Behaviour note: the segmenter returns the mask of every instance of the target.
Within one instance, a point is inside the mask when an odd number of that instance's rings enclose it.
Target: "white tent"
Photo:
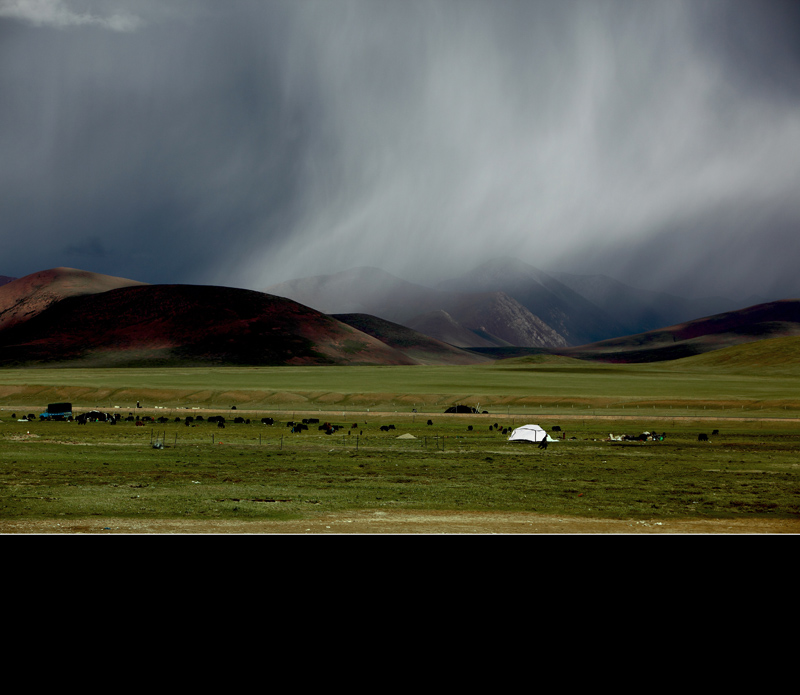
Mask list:
[[[544,440],[551,441],[555,441],[548,436],[545,430],[538,425],[534,424],[527,424],[514,429],[508,437],[508,441],[521,441],[540,442]]]

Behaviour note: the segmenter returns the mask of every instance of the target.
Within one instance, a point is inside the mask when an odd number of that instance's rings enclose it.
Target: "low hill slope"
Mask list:
[[[560,354],[586,359],[613,362],[652,362],[679,359],[741,344],[781,337],[800,336],[800,300],[789,299],[757,305],[736,311],[727,312],[636,335],[607,340],[588,345],[556,351]]]
[[[415,364],[415,360],[376,339],[319,312],[290,300],[254,291],[212,286],[170,285],[140,285],[115,289],[103,293],[69,297],[55,303],[28,320],[0,331],[0,365],[138,366],[156,364],[167,366],[180,365],[236,364],[240,365]]]
[[[146,283],[70,268],[60,267],[37,272],[4,284],[0,283],[0,330],[7,328],[36,316],[50,306],[66,298],[100,293],[123,287],[140,286]]]
[[[800,375],[800,337],[794,336],[760,340],[712,351],[675,361],[674,366],[683,370],[688,369],[709,370],[748,374],[765,374],[763,373]]]
[[[492,361],[485,357],[468,352],[399,324],[366,314],[334,314],[333,318],[375,338],[412,358],[421,364],[439,365],[444,364],[458,365],[477,364]]]

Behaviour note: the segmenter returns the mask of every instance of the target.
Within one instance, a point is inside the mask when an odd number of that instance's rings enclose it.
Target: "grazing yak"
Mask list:
[[[112,422],[116,425],[116,417],[112,415],[95,410],[93,410],[81,414],[75,417],[75,421],[84,425],[88,422]]]

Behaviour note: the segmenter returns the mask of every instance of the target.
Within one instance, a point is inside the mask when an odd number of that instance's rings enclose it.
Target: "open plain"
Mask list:
[[[739,363],[725,368],[703,356],[656,365],[599,365],[566,359],[512,360],[471,367],[228,368],[143,370],[35,369],[0,371],[0,532],[11,534],[350,534],[795,534],[800,529],[800,391],[794,369],[782,363],[755,371]],[[117,416],[116,424],[39,421],[35,416],[55,401],[71,401],[76,413],[95,410]],[[509,429],[532,421],[544,427],[554,440],[547,447],[507,441]],[[472,414],[444,414],[452,404],[468,404],[479,411]]]

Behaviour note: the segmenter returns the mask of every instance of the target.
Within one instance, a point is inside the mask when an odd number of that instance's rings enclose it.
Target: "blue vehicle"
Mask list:
[[[51,420],[65,420],[72,417],[72,407],[71,403],[55,403],[51,404],[48,404],[46,412],[40,414],[40,420],[50,419]]]

